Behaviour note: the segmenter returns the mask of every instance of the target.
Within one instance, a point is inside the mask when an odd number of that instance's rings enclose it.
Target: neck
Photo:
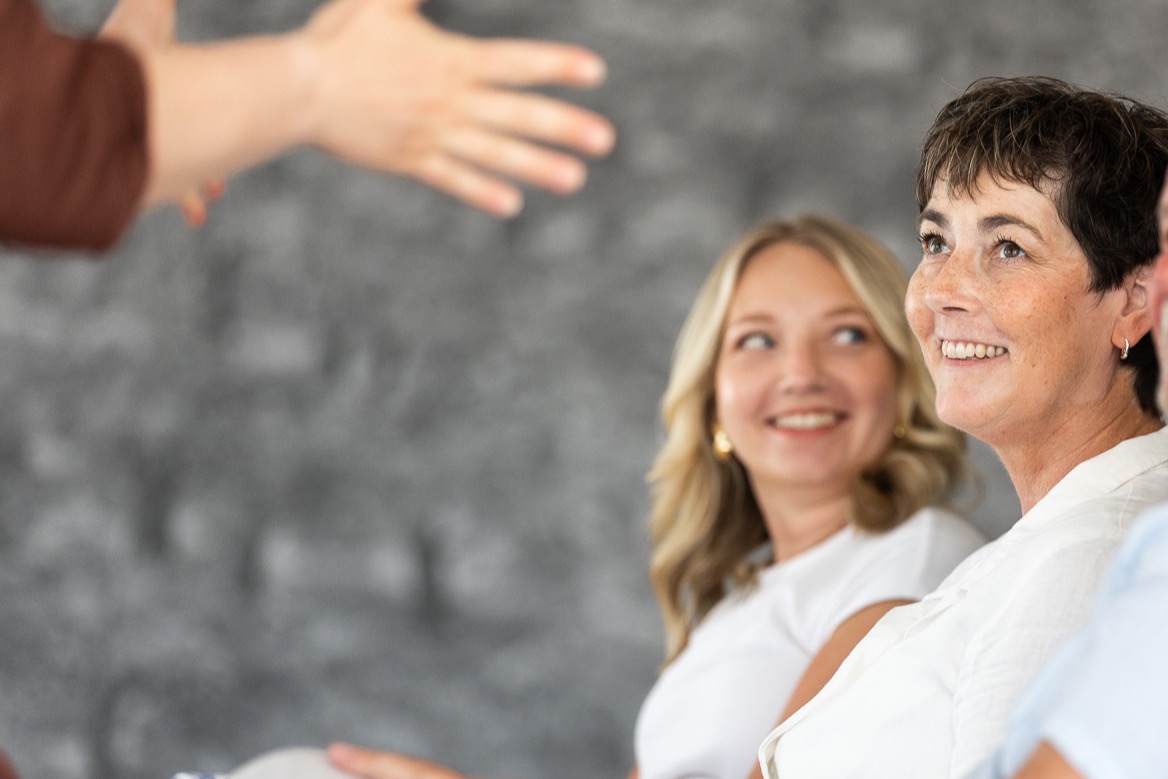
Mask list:
[[[845,526],[852,499],[851,489],[827,488],[793,488],[788,486],[752,484],[774,551],[775,563],[788,560],[820,543]]]
[[[1162,427],[1160,419],[1145,412],[1134,402],[1109,415],[1080,414],[1077,420],[1067,422],[1027,441],[1010,442],[994,447],[1016,489],[1023,514],[1027,512],[1077,465],[1112,448],[1125,440],[1154,432]]]

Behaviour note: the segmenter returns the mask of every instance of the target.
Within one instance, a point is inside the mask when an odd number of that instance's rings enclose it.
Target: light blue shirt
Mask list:
[[[1087,625],[1060,650],[1019,701],[1002,748],[969,779],[1003,779],[1018,772],[1041,741],[1050,742],[1069,763],[1088,779],[1163,779],[1168,773],[1168,503],[1148,510],[1133,527],[1110,568],[1095,609]]]

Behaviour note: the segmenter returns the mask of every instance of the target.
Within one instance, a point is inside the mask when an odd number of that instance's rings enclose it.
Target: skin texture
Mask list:
[[[125,43],[139,56],[148,82],[151,168],[144,205],[180,199],[191,215],[208,196],[216,194],[221,179],[299,145],[312,145],[352,163],[417,180],[498,217],[515,215],[523,204],[518,182],[566,194],[582,187],[587,171],[577,155],[602,156],[612,148],[616,134],[607,119],[568,103],[526,90],[534,85],[593,86],[604,80],[605,63],[593,53],[578,46],[531,40],[482,40],[441,31],[418,12],[419,0],[333,0],[322,6],[302,29],[283,35],[191,46],[174,43],[175,0],[121,0],[102,33]]]
[[[328,757],[335,766],[347,772],[368,779],[469,779],[471,778],[440,765],[390,752],[371,750],[344,743],[337,743],[328,747]]]
[[[993,446],[1013,481],[1025,512],[1076,464],[1108,449],[1125,439],[1160,429],[1159,420],[1140,409],[1129,377],[1123,374],[1117,357],[1126,337],[1133,344],[1151,328],[1146,309],[1147,270],[1133,272],[1121,288],[1100,293],[1089,292],[1089,271],[1085,255],[1059,216],[1049,195],[1026,185],[999,184],[983,174],[972,196],[951,194],[941,181],[919,219],[924,257],[910,281],[905,307],[937,388],[937,410],[943,420]],[[979,343],[1006,349],[1004,354],[986,359],[956,360],[942,354],[943,341]]]
[[[749,478],[775,548],[776,560],[786,559],[807,549],[844,527],[855,481],[861,469],[885,452],[896,422],[895,363],[864,307],[836,267],[818,251],[788,242],[766,247],[746,265],[731,301],[715,375],[716,414]]]
[[[1083,779],[1082,775],[1062,757],[1054,747],[1047,743],[1043,742],[1016,776],[1016,779]]]
[[[142,55],[148,52],[173,44],[175,40],[175,9],[177,0],[123,0],[113,10],[100,31],[99,37],[117,41]],[[224,191],[226,183],[223,177],[217,176],[183,192],[178,198],[178,204],[188,223],[193,227],[201,226],[207,219],[209,202],[218,199]]]

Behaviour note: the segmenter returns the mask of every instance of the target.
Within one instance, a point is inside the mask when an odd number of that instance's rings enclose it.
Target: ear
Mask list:
[[[1152,273],[1152,266],[1141,266],[1130,273],[1119,290],[1123,296],[1123,305],[1114,326],[1111,339],[1116,348],[1123,351],[1125,338],[1133,346],[1141,340],[1152,328],[1152,318],[1148,308],[1150,297],[1150,285]]]

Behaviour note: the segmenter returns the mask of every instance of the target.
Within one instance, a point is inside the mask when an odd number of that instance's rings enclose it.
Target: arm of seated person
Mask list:
[[[1048,742],[1042,742],[1019,772],[1014,779],[1085,779],[1082,775],[1064,759],[1058,751]]]
[[[374,750],[343,743],[331,744],[327,751],[328,757],[332,764],[343,771],[365,779],[472,779],[456,771],[438,764],[389,751]]]
[[[776,726],[808,702],[823,688],[857,644],[884,615],[893,608],[915,602],[911,600],[899,599],[879,602],[860,610],[842,622],[829,639],[815,655],[797,684]],[[763,779],[761,766],[756,764],[748,779]]]

